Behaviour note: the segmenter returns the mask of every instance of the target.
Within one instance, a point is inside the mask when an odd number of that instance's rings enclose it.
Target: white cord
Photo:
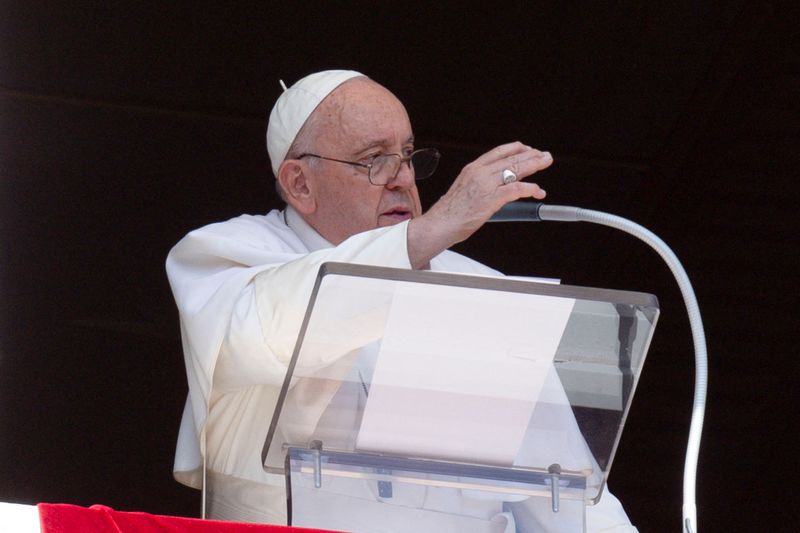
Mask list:
[[[704,330],[697,300],[689,279],[679,260],[663,240],[642,226],[621,217],[601,212],[568,206],[542,205],[538,212],[541,220],[574,222],[581,221],[599,224],[615,228],[632,235],[647,243],[663,258],[672,272],[680,288],[688,314],[693,338],[695,354],[695,381],[694,400],[684,467],[682,525],[684,533],[697,533],[696,481],[697,467],[707,392],[707,354]]]

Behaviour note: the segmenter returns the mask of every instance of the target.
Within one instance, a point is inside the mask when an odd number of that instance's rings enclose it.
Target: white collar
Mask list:
[[[319,250],[333,247],[333,245],[325,239],[312,227],[305,221],[299,213],[290,206],[287,206],[283,213],[284,220],[287,225],[298,237],[305,246],[312,252]]]

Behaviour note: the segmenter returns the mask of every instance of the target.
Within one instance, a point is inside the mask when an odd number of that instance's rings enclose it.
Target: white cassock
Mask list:
[[[261,216],[245,215],[191,232],[171,250],[165,266],[179,311],[189,393],[179,435],[174,469],[176,480],[195,488],[201,488],[204,463],[207,474],[207,504],[211,518],[267,523],[287,523],[284,477],[266,473],[261,465],[261,449],[320,265],[325,262],[340,262],[410,269],[406,240],[407,222],[354,235],[336,247],[324,240],[291,208]],[[414,524],[414,531],[502,532],[514,530],[514,519],[502,511],[502,502],[465,498],[453,509],[453,502],[429,497],[415,509],[405,509],[397,523]],[[607,491],[598,504],[587,510],[588,531],[635,531],[618,501]],[[462,255],[447,251],[431,260],[431,270],[490,275],[501,274]],[[348,523],[352,511],[342,513],[343,519],[330,527],[358,530],[359,522]],[[380,505],[378,509],[389,532],[392,528],[391,506]],[[535,523],[529,516],[523,522]]]

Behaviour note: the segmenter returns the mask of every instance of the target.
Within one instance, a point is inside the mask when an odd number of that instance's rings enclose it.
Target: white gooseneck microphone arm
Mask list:
[[[697,533],[696,481],[697,467],[707,392],[707,354],[705,334],[697,300],[694,291],[687,275],[680,262],[670,248],[659,237],[640,225],[621,217],[597,211],[567,206],[547,205],[537,202],[513,202],[506,205],[491,218],[489,222],[533,221],[588,222],[613,227],[636,237],[648,244],[661,256],[672,272],[680,288],[688,314],[692,333],[695,353],[695,380],[694,399],[684,467],[682,529],[684,533]]]

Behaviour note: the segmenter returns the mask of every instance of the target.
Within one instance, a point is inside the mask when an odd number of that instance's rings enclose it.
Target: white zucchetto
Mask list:
[[[347,80],[356,77],[365,77],[361,73],[350,70],[328,70],[311,74],[303,78],[287,89],[281,80],[284,91],[277,100],[270,114],[266,137],[267,147],[273,171],[277,177],[279,167],[286,157],[288,151],[305,122],[317,107],[330,93]]]

